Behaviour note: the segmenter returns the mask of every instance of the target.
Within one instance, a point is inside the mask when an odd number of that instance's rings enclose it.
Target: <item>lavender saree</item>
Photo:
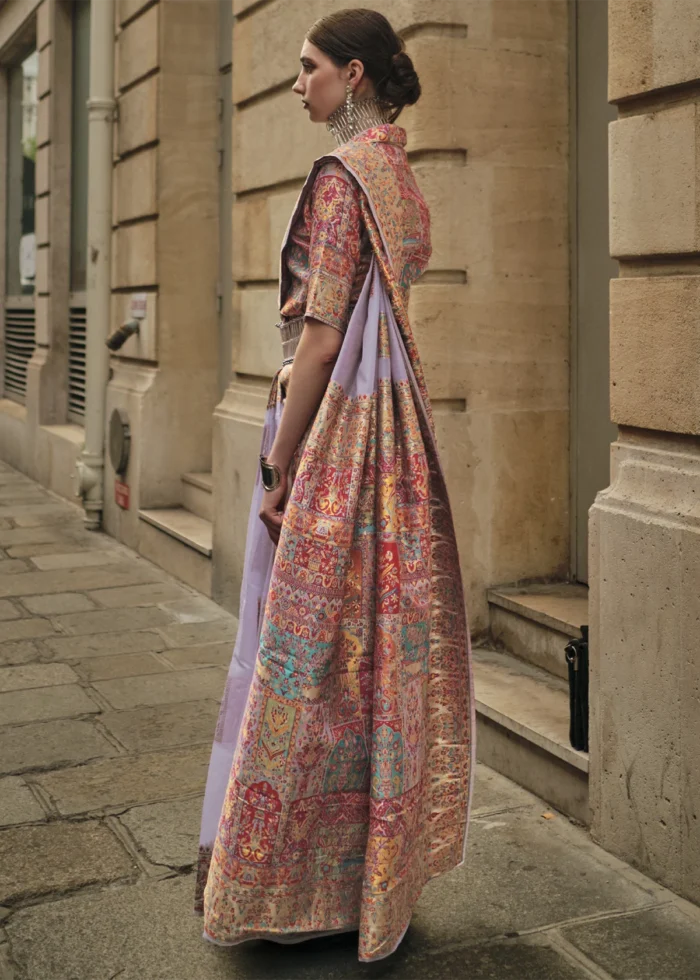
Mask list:
[[[378,138],[352,140],[334,153],[361,187],[363,217],[373,247],[371,263],[322,403],[298,453],[279,544],[275,549],[258,517],[263,492],[258,476],[250,510],[238,633],[213,746],[202,819],[196,908],[204,914],[204,937],[226,946],[257,937],[289,942],[339,931],[359,930],[359,960],[372,961],[390,954],[399,945],[425,882],[463,862],[474,768],[474,716],[469,637],[454,529],[426,388],[406,309],[408,286],[420,271],[406,266],[404,249],[417,218],[410,167],[388,162]],[[279,373],[273,383],[263,431],[262,453],[270,449],[284,405]],[[297,204],[298,212],[325,157],[315,163]]]

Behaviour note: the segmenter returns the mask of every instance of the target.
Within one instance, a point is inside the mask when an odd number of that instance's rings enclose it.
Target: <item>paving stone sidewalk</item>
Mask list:
[[[81,513],[0,463],[0,980],[286,980],[352,978],[508,980],[696,980],[700,975],[700,916],[697,909],[596,847],[580,828],[501,776],[479,766],[466,864],[426,887],[403,945],[393,957],[372,966],[357,964],[355,936],[285,947],[259,942],[224,950],[201,941],[201,922],[190,913],[199,815],[213,729],[236,629],[236,619],[108,537],[83,530]]]

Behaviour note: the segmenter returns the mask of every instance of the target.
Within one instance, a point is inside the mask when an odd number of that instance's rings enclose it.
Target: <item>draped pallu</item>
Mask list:
[[[401,181],[375,141],[352,140],[332,154],[359,184],[364,222],[372,244],[372,258],[325,395],[294,462],[294,477],[277,550],[258,517],[262,492],[258,476],[250,512],[239,629],[213,748],[202,822],[197,897],[207,939],[227,945],[256,937],[292,941],[337,931],[359,930],[359,960],[378,960],[397,948],[425,882],[463,862],[474,768],[474,709],[469,637],[455,535],[424,377],[407,314],[408,287],[419,271],[404,262],[413,215],[409,180]],[[284,405],[283,384],[279,374],[273,382],[263,433],[262,452],[269,452]],[[300,209],[326,156],[315,163],[294,210]]]

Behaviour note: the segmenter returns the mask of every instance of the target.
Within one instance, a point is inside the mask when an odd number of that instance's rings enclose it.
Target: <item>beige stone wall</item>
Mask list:
[[[405,37],[423,84],[423,99],[400,118],[409,135],[408,153],[432,213],[434,249],[430,269],[412,291],[411,316],[427,374],[455,515],[473,629],[478,632],[487,626],[486,586],[520,579],[561,576],[568,572],[568,429],[569,261],[568,234],[568,5],[560,0],[389,0],[380,8]],[[216,598],[235,609],[240,581],[247,516],[268,380],[279,365],[277,286],[280,242],[296,197],[313,159],[333,146],[325,127],[310,125],[291,89],[305,32],[320,14],[348,5],[330,0],[259,3],[234,0],[233,68],[234,134],[234,379],[216,412],[214,461],[216,502],[214,587]]]
[[[43,0],[37,10],[37,45],[39,53],[36,181],[36,335],[37,351],[28,370],[27,408],[30,431],[37,425],[65,422],[67,409],[67,358],[63,356],[67,346],[68,332],[70,236],[70,214],[71,100],[70,87],[61,83],[72,62],[71,6],[58,0]]]
[[[610,99],[618,104],[620,118],[611,125],[610,160],[611,252],[620,259],[620,279],[611,283],[611,412],[621,434],[613,449],[613,485],[598,497],[591,514],[591,803],[594,836],[605,846],[693,900],[700,901],[700,766],[697,758],[700,626],[698,603],[700,575],[700,410],[696,388],[700,369],[698,234],[698,79],[700,75],[700,8],[691,0],[610,0]]]
[[[134,453],[127,476],[133,491],[131,510],[122,513],[113,501],[114,472],[107,466],[105,528],[134,547],[139,547],[138,508],[180,504],[182,472],[211,468],[211,419],[217,399],[218,317],[217,309],[219,197],[218,0],[116,0],[115,59],[118,114],[114,130],[112,288],[112,329],[128,319],[131,294],[147,293],[147,316],[139,336],[128,341],[112,361],[113,373],[107,393],[107,414],[117,405],[126,410],[132,423]],[[3,457],[66,496],[73,497],[72,469],[82,441],[82,427],[65,424],[67,409],[71,132],[71,0],[19,0],[0,9],[0,55],[11,58],[17,33],[31,31],[34,17],[40,55],[37,170],[37,349],[29,367],[26,407],[0,401],[0,449]]]
[[[142,528],[138,519],[138,508],[177,506],[181,500],[181,477],[184,472],[211,469],[211,418],[217,399],[218,316],[217,309],[218,253],[218,3],[207,0],[119,0],[117,5],[116,78],[119,111],[115,132],[113,285],[113,328],[128,318],[131,294],[145,292],[148,296],[148,314],[139,336],[129,340],[114,359],[114,373],[108,389],[108,414],[115,405],[125,409],[132,423],[133,452],[127,476],[133,492],[130,511],[121,511],[113,501],[114,473],[108,465],[105,520],[108,531],[137,548]]]
[[[42,0],[38,3],[25,0],[0,9],[0,50],[5,64],[16,58],[17,38],[27,35],[33,23],[39,55],[36,178],[36,350],[28,366],[25,406],[0,400],[0,442],[4,458],[55,491],[71,498],[73,494],[72,472],[82,439],[82,428],[67,422],[67,407],[70,227],[71,110],[70,71],[72,52],[71,6],[69,0]],[[4,203],[1,236],[4,241]]]

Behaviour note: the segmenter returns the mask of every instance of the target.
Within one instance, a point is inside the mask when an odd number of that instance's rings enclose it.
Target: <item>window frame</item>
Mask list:
[[[28,19],[19,35],[0,57],[0,102],[2,106],[2,114],[0,118],[0,182],[2,202],[0,209],[0,295],[2,299],[2,316],[0,320],[0,379],[2,386],[2,397],[22,404],[26,403],[27,369],[36,346],[36,283],[31,293],[9,292],[9,252],[11,241],[9,222],[14,216],[8,207],[11,178],[18,176],[13,170],[10,142],[13,136],[11,100],[11,77],[32,53],[37,52],[36,14]],[[27,331],[31,333],[31,350],[27,356],[21,355],[24,361],[23,384],[8,384],[8,373],[10,369],[7,354],[8,332],[18,327],[18,317],[32,312],[26,323]],[[34,198],[34,211],[36,223],[36,188]],[[17,341],[17,349],[21,348],[21,341]],[[20,111],[23,102],[20,96]],[[21,116],[19,132],[21,136]],[[10,325],[12,318],[16,322]],[[15,247],[20,247],[17,240]]]

